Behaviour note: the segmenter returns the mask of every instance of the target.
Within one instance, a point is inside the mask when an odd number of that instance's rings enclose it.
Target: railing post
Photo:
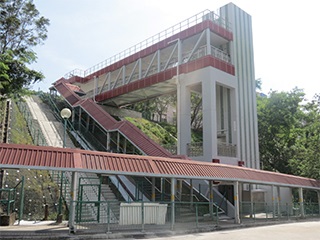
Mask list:
[[[70,233],[74,233],[76,232],[75,219],[75,215],[76,209],[75,205],[77,197],[76,195],[77,191],[76,192],[77,184],[77,172],[72,172],[71,188],[70,193],[71,198],[70,201],[70,206],[69,223],[69,231]]]
[[[175,179],[173,178],[171,178],[171,230],[174,230],[175,218]]]
[[[111,233],[110,230],[110,202],[107,202],[107,233]]]
[[[213,189],[212,180],[209,180],[209,205],[210,203],[209,208],[210,216],[213,220]]]
[[[280,220],[281,216],[281,193],[280,188],[281,187],[277,186],[277,207],[278,217]]]
[[[22,180],[20,181],[22,181],[20,192],[20,202],[19,217],[19,226],[23,215],[24,203],[24,186],[25,180],[24,176],[22,176]]]
[[[142,200],[141,205],[141,212],[142,226],[142,232],[144,232],[144,226],[145,228],[144,224],[145,225],[144,221],[145,223],[144,214],[144,203]]]
[[[195,204],[196,208],[196,227],[198,230],[198,223],[199,225],[198,220],[198,204],[200,203],[197,203]]]
[[[152,202],[155,202],[155,177],[152,177],[152,196],[151,199],[152,197]]]
[[[236,224],[240,224],[240,220],[239,207],[239,182],[237,181],[235,182],[234,183],[234,204],[235,218],[235,222]]]
[[[304,203],[303,190],[304,189],[300,187],[299,190],[299,200],[300,210],[301,218],[305,218],[305,214]]]

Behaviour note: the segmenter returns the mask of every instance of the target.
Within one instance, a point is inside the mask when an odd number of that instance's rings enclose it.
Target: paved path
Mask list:
[[[177,240],[316,240],[320,239],[320,220],[315,222],[309,222],[291,223],[283,224],[268,226],[256,227],[241,229],[230,230],[205,233],[192,234],[161,238],[150,238],[156,240],[162,240],[166,239]]]
[[[263,226],[255,226],[238,229],[229,228],[225,230],[210,232],[198,233],[194,233],[183,235],[170,236],[173,232],[154,232],[146,231],[144,235],[140,232],[132,232],[128,231],[122,232],[121,231],[108,234],[70,235],[68,229],[66,221],[65,223],[56,225],[53,221],[49,222],[23,223],[19,226],[0,227],[0,239],[49,239],[54,240],[59,239],[82,240],[91,239],[123,239],[130,240],[135,239],[164,240],[168,239],[175,240],[316,240],[320,239],[320,221],[315,221],[291,223]],[[160,235],[164,237],[154,237]]]
[[[41,130],[49,146],[59,147],[63,147],[63,142],[52,120],[48,120],[47,116],[45,114],[40,107],[38,103],[34,101],[35,100],[31,97],[25,97],[26,102],[32,115],[34,119],[38,120]]]

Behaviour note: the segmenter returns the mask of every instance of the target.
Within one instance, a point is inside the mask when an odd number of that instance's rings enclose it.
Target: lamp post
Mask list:
[[[71,116],[71,110],[68,108],[63,108],[60,113],[60,115],[64,120],[64,131],[63,144],[63,148],[66,148],[66,133],[67,121]],[[57,223],[61,223],[62,221],[62,202],[63,184],[63,180],[64,178],[63,173],[61,170],[60,188],[59,206],[58,211],[57,219]]]
[[[71,110],[68,108],[63,108],[60,113],[60,115],[64,120],[64,133],[63,144],[63,148],[67,147],[66,146],[66,127],[67,121],[71,116]]]

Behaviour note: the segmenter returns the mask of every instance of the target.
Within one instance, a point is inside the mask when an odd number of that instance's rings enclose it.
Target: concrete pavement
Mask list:
[[[239,240],[299,240],[315,240],[320,239],[320,221],[315,221],[313,222],[309,222],[289,223],[267,226],[253,227],[242,229],[225,230],[206,233],[200,233],[185,235],[166,237],[164,239],[179,240]],[[150,238],[153,240],[163,240],[164,238]]]
[[[220,230],[216,230],[212,232],[191,233],[185,234],[185,231],[152,231],[151,229],[144,232],[138,231],[134,232],[126,231],[120,231],[107,234],[70,234],[67,226],[67,222],[63,222],[62,224],[57,224],[53,221],[41,222],[22,222],[20,226],[15,225],[6,227],[0,227],[0,239],[69,239],[85,240],[86,239],[142,239],[163,240],[167,239],[176,240],[207,240],[211,239],[218,240],[302,240],[315,240],[320,239],[320,220],[315,220],[292,222],[270,225],[263,225],[262,222],[260,226],[255,224],[221,226]]]

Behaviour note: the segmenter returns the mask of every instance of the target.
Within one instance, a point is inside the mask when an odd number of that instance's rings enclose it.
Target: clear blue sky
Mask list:
[[[35,49],[38,55],[38,62],[31,67],[43,72],[46,78],[43,82],[32,86],[36,90],[40,89],[47,91],[52,83],[74,69],[79,68],[84,70],[184,20],[206,9],[214,11],[231,1],[221,0],[160,0],[56,0],[52,1],[34,0],[36,6],[42,15],[50,19],[51,24],[48,29],[48,38],[44,45],[40,46]],[[281,0],[234,0],[233,3],[252,15],[255,64],[256,78],[261,78],[264,93],[268,93],[270,89],[281,91],[289,91],[296,86],[303,89],[310,100],[314,94],[320,93],[319,63],[318,58],[320,54],[320,45],[318,1],[312,0],[299,1]]]

